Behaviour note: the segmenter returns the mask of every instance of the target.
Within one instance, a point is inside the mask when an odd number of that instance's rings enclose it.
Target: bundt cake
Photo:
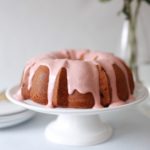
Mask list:
[[[28,62],[24,70],[22,78],[19,89],[15,96],[19,100],[23,100],[30,99],[34,102],[52,107],[77,108],[97,108],[113,106],[120,105],[128,102],[129,99],[133,100],[134,83],[133,78],[131,71],[123,61],[119,58],[110,53],[102,52],[92,52],[89,50],[78,51],[72,50],[63,50],[65,51],[51,52],[32,59]]]

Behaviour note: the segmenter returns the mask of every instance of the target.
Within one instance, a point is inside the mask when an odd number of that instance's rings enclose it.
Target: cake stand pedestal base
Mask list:
[[[111,137],[112,133],[112,128],[108,125],[102,122],[99,115],[85,115],[63,114],[65,115],[60,115],[52,122],[48,125],[45,131],[45,134],[48,140],[55,143],[67,145],[74,145],[78,146],[83,145],[92,145],[100,143],[105,141]]]
[[[101,113],[106,112],[110,113],[114,110],[120,110],[126,109],[135,105],[141,102],[148,97],[148,91],[143,85],[137,84],[136,83],[134,94],[135,100],[123,105],[118,106],[114,107],[89,109],[79,109],[67,108],[69,109],[63,108],[51,108],[35,103],[31,100],[21,101],[16,100],[13,96],[18,90],[18,86],[15,86],[7,90],[6,93],[7,96],[10,101],[18,105],[34,111],[43,113],[48,114],[58,115],[58,117],[46,127],[45,134],[48,140],[55,143],[59,144],[70,145],[81,146],[94,145],[105,141],[111,137],[112,133],[112,128],[108,125],[102,122],[100,118]]]

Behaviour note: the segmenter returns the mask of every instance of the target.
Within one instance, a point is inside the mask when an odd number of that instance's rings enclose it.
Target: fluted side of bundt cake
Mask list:
[[[27,64],[24,70],[19,90],[15,97],[23,100],[30,99],[37,103],[38,103],[52,107],[78,108],[97,108],[106,107],[114,105],[118,105],[126,103],[130,99],[132,98],[134,87],[133,77],[131,71],[122,60],[112,54],[108,53],[100,52],[92,52],[88,50],[83,51],[67,50],[66,51],[62,51],[50,53],[31,59]]]

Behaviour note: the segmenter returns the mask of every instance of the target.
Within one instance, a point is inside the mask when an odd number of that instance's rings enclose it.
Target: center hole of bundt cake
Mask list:
[[[71,56],[71,55],[66,59],[73,60],[84,60],[83,56],[84,57],[83,55],[79,56]]]
[[[85,61],[81,58],[56,58],[59,60],[66,60],[79,61]]]

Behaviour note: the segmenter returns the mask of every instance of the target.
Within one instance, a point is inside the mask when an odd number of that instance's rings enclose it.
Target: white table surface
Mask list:
[[[134,108],[130,108],[126,110],[116,111],[111,112],[113,113],[107,112],[102,114],[102,118],[107,122],[112,125],[112,126],[114,130],[112,138],[108,141],[102,144],[96,145],[95,146],[81,147],[68,146],[60,145],[53,144],[46,140],[45,136],[44,135],[44,131],[47,124],[54,119],[55,119],[55,116],[51,115],[47,115],[38,113],[33,119],[24,123],[10,128],[2,129],[0,131],[0,149],[3,150],[37,150],[68,150],[76,150],[74,149],[81,150],[101,150],[99,149],[112,150],[149,150],[150,148],[150,118],[146,117],[139,112]]]

